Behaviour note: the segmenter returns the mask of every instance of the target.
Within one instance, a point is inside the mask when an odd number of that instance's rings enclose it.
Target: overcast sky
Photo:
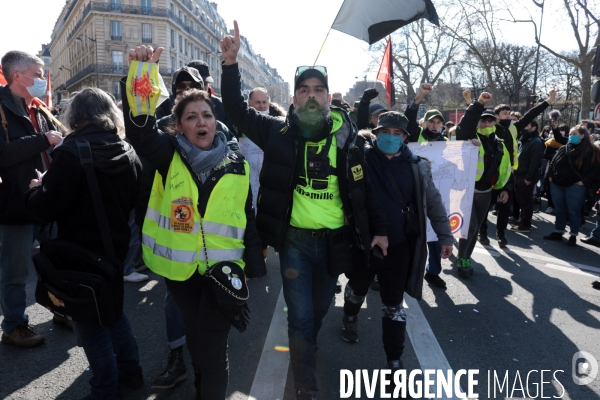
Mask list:
[[[233,26],[233,18],[238,20],[241,34],[248,38],[255,52],[263,56],[293,88],[293,77],[296,67],[302,65],[312,65],[343,0],[303,0],[299,2],[290,0],[217,0],[218,10],[231,30]],[[49,43],[51,31],[66,0],[24,0],[16,1],[2,0],[2,22],[0,26],[0,55],[14,48],[36,54],[41,48],[41,43]],[[330,90],[345,93],[352,87],[357,76],[361,79],[366,75],[370,80],[375,78],[377,70],[367,71],[373,57],[367,52],[368,44],[341,32],[331,31],[317,63],[328,67]],[[576,49],[572,31],[566,20],[566,15],[558,8],[547,7],[544,21],[543,42],[554,43],[558,49]],[[506,41],[523,45],[533,45],[533,29],[530,24],[503,24],[498,27]],[[519,18],[528,19],[527,12],[520,12]],[[519,4],[528,4],[528,0],[523,0]],[[546,0],[547,4],[559,0]],[[442,0],[433,0],[434,4]]]

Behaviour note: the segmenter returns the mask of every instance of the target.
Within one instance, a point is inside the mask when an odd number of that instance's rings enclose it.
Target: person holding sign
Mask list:
[[[147,115],[132,116],[138,97],[136,93],[128,93],[128,100],[123,103],[127,136],[138,153],[155,166],[157,170],[142,231],[143,255],[146,265],[154,272],[165,277],[166,283],[182,314],[195,375],[196,399],[225,400],[228,382],[227,346],[229,330],[232,325],[242,332],[247,324],[244,307],[229,307],[217,293],[227,293],[215,284],[213,279],[223,274],[230,278],[225,283],[230,294],[247,293],[245,277],[256,278],[266,274],[260,239],[256,230],[249,176],[249,166],[242,156],[229,148],[224,133],[217,130],[214,106],[207,92],[191,88],[177,97],[173,111],[175,124],[173,133],[164,133],[155,126],[154,109]],[[130,74],[135,74],[137,62],[157,63],[163,50],[159,47],[155,53],[151,46],[139,46],[129,52]],[[122,91],[130,90],[130,85],[126,89],[122,80]]]
[[[472,211],[467,239],[459,239],[458,257],[455,264],[458,270],[459,275],[466,278],[474,273],[471,264],[471,256],[475,246],[479,229],[485,219],[491,202],[491,194],[493,189],[501,191],[497,203],[505,204],[512,195],[511,166],[512,160],[504,142],[495,135],[496,127],[496,117],[493,110],[486,110],[484,105],[493,99],[490,93],[485,92],[467,108],[465,115],[457,127],[457,140],[467,140],[478,139],[480,143]],[[462,94],[466,98],[470,98],[470,90],[468,89]]]

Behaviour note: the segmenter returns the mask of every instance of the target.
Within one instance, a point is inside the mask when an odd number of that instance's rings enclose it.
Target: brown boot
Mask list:
[[[29,348],[37,346],[42,344],[45,342],[45,338],[41,335],[37,334],[29,327],[27,322],[24,322],[16,327],[12,332],[8,333],[3,333],[1,338],[2,342],[24,348]]]

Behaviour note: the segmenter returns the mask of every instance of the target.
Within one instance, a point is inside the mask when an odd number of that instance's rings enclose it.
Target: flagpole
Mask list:
[[[329,29],[323,42],[321,47],[313,64],[313,68],[315,66],[323,48],[330,32],[332,31],[333,25],[337,19],[337,17],[338,17],[342,7],[343,7],[345,0],[344,0],[341,5],[336,16]]]

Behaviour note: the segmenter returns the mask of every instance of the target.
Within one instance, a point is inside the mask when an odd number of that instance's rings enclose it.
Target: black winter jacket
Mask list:
[[[595,192],[600,185],[600,164],[591,164],[591,157],[584,157],[581,169],[577,165],[576,160],[582,150],[581,144],[575,146],[569,143],[559,149],[550,163],[548,174],[554,184],[563,187],[569,187],[580,181],[582,181],[586,187]]]
[[[199,188],[199,202],[197,206],[200,214],[204,215],[210,196],[219,179],[227,173],[245,174],[245,168],[238,168],[244,160],[243,156],[237,152],[231,164],[212,173],[203,185],[187,162],[174,135],[165,133],[157,129],[155,117],[149,117],[146,125],[144,127],[145,116],[134,117],[135,124],[129,120],[129,106],[127,102],[123,102],[123,110],[127,137],[138,153],[152,164],[161,175],[164,183],[175,152],[178,152]],[[247,220],[244,238],[244,260],[246,264],[245,273],[249,278],[257,278],[266,274],[266,267],[262,252],[261,240],[256,229],[255,214],[252,203],[252,192],[250,187],[247,195],[245,211]],[[122,79],[122,91],[124,83]]]
[[[518,167],[514,172],[515,176],[523,177],[528,181],[532,181],[535,179],[539,179],[542,160],[545,147],[543,142],[537,130],[531,134],[528,133],[521,136],[519,143],[519,148],[518,159],[519,163]]]
[[[245,135],[264,151],[264,160],[260,176],[260,187],[258,199],[257,227],[264,241],[279,250],[291,216],[293,192],[300,173],[297,161],[299,144],[297,128],[290,120],[290,113],[287,118],[264,116],[248,106],[241,94],[241,79],[237,63],[233,65],[223,65],[222,82],[223,103],[228,117]],[[359,249],[368,257],[372,238],[370,232],[379,236],[387,236],[387,223],[367,174],[363,172],[363,179],[354,180],[351,168],[361,165],[363,171],[368,171],[364,158],[364,139],[358,136],[355,128],[345,111],[333,107],[344,119],[344,126],[338,131],[337,172],[341,198],[345,215],[354,230],[354,240]],[[347,138],[341,137],[342,131],[346,134]]]
[[[95,252],[105,254],[104,248],[85,172],[81,165],[76,143],[77,138],[88,141],[92,149],[95,171],[99,186],[116,255],[123,262],[129,249],[130,229],[128,224],[130,213],[135,204],[141,180],[141,164],[133,148],[119,137],[115,131],[107,132],[96,126],[88,124],[68,135],[61,146],[52,152],[53,162],[42,181],[42,186],[36,187],[27,192],[27,206],[32,215],[45,223],[57,221],[59,238],[67,239]]]
[[[489,191],[498,179],[498,171],[504,152],[502,141],[493,132],[490,136],[477,135],[477,129],[480,117],[485,109],[483,105],[475,100],[467,109],[463,117],[457,126],[456,134],[457,140],[467,140],[476,139],[480,140],[484,149],[484,171],[479,181],[474,184],[477,191]],[[512,192],[512,176],[501,190]]]
[[[26,210],[24,193],[28,190],[30,181],[37,178],[35,170],[44,172],[44,165],[42,159],[42,152],[50,149],[51,145],[44,134],[36,132],[28,114],[23,114],[15,102],[15,98],[8,86],[0,87],[0,102],[7,120],[8,137],[0,123],[0,176],[2,180],[0,187],[0,224],[38,224],[39,222]],[[55,125],[40,111],[36,111],[37,119],[41,131],[56,130]],[[26,110],[24,101],[22,105]]]

